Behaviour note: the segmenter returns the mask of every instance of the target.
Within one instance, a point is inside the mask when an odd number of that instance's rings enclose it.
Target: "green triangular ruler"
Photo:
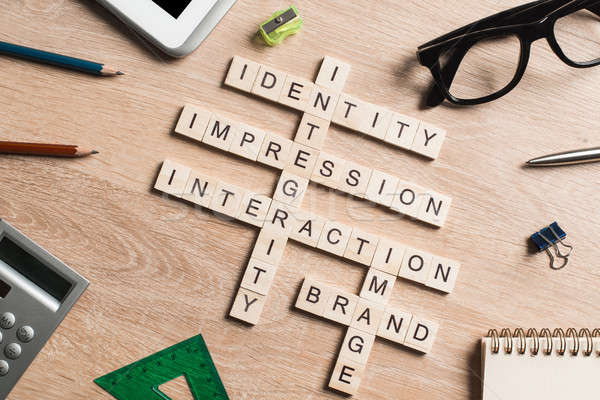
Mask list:
[[[184,341],[94,380],[95,383],[119,400],[172,400],[159,390],[158,386],[181,376],[185,376],[194,400],[229,400],[227,395],[201,334]]]

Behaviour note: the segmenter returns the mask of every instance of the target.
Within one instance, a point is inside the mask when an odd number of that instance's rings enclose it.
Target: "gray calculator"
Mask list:
[[[14,386],[72,307],[88,286],[89,282],[3,220],[0,220],[0,399],[5,399]]]

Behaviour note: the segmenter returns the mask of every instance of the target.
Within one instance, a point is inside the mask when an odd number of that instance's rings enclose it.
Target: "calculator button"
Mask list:
[[[13,327],[15,323],[15,315],[9,312],[6,312],[0,316],[0,328],[7,329],[9,329]]]
[[[12,359],[16,359],[20,357],[21,353],[21,347],[19,344],[15,343],[10,343],[5,347],[4,352],[7,358]]]
[[[26,325],[21,327],[17,330],[17,337],[21,342],[26,343],[30,342],[34,337],[35,333],[32,327]]]
[[[0,376],[4,376],[8,373],[9,369],[9,366],[8,362],[4,360],[0,360]]]

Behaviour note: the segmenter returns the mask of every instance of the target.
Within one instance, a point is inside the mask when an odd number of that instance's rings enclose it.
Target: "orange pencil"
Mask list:
[[[40,156],[67,157],[75,158],[79,157],[83,157],[98,153],[97,151],[84,148],[80,146],[70,145],[49,144],[31,143],[27,143],[4,141],[0,141],[0,153],[9,154],[35,155]]]

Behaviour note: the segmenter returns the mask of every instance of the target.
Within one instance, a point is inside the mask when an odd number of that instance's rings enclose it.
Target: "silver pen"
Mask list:
[[[532,159],[526,162],[526,166],[534,167],[557,166],[596,162],[600,162],[600,147],[583,149],[558,153],[544,156]]]

